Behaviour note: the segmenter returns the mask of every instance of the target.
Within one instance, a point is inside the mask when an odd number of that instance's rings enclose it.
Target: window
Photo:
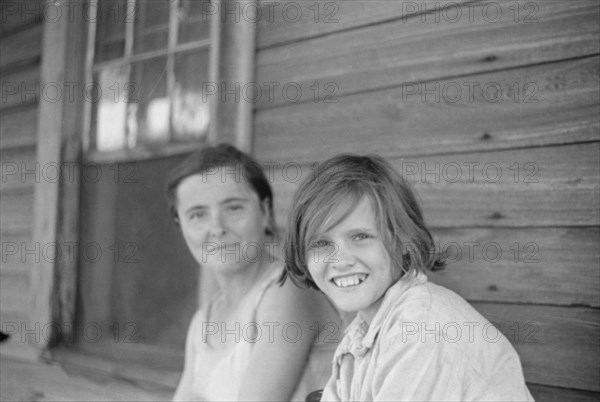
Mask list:
[[[92,119],[88,141],[88,149],[101,152],[153,147],[160,145],[202,141],[208,133],[209,116],[208,103],[202,87],[208,80],[210,37],[210,32],[207,13],[209,0],[95,0],[97,16],[90,38],[94,52],[91,70],[94,84],[90,96],[92,100]]]

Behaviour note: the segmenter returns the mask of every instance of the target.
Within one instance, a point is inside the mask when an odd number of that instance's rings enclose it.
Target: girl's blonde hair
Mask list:
[[[286,268],[279,282],[284,283],[288,275],[296,284],[318,289],[309,272],[306,259],[309,244],[315,237],[337,225],[354,210],[364,197],[368,197],[375,212],[379,232],[395,267],[399,269],[401,277],[410,272],[441,269],[445,264],[442,257],[436,252],[433,238],[425,223],[416,193],[408,182],[383,157],[372,155],[364,156],[348,154],[342,154],[326,161],[315,170],[315,174],[307,178],[296,191],[288,218],[284,249]]]

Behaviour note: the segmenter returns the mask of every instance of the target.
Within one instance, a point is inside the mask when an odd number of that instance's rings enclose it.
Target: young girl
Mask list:
[[[359,313],[348,328],[334,355],[333,372],[323,392],[322,401],[409,401],[533,400],[525,384],[519,358],[510,343],[482,316],[463,299],[452,291],[429,282],[424,271],[443,267],[443,261],[435,251],[432,237],[425,223],[416,195],[407,182],[382,157],[370,156],[340,155],[325,162],[317,174],[304,181],[296,193],[289,217],[285,251],[287,274],[295,283],[322,290],[342,311]]]

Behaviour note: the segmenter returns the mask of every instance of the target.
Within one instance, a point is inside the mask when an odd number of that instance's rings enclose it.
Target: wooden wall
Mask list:
[[[302,176],[315,173],[310,164],[342,152],[377,153],[384,155],[413,182],[421,195],[428,220],[441,246],[447,250],[453,262],[446,271],[431,278],[459,292],[509,336],[520,355],[531,391],[540,400],[596,400],[600,395],[600,305],[599,116],[599,3],[595,0],[497,1],[470,2],[338,1],[318,3],[300,1],[263,4],[257,40],[256,82],[264,88],[255,105],[254,152],[260,160],[279,164],[272,172],[278,222],[282,225],[292,194]]]
[[[0,186],[0,194],[2,258],[0,272],[1,301],[0,306],[1,327],[4,332],[13,333],[18,327],[19,332],[13,334],[8,344],[2,345],[1,352],[22,357],[33,357],[24,340],[43,334],[41,330],[35,331],[35,327],[29,323],[30,303],[30,272],[37,259],[43,258],[43,247],[35,246],[32,239],[33,221],[33,201],[35,184],[51,174],[36,163],[36,139],[38,124],[38,107],[43,90],[40,86],[40,69],[43,22],[43,1],[27,0],[23,1],[3,2],[1,9],[0,66],[0,76],[2,95],[0,102],[0,154],[2,162],[2,178]],[[20,333],[21,329],[33,330],[30,334]]]

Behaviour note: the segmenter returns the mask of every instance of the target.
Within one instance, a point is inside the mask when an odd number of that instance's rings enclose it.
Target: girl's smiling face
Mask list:
[[[354,210],[333,227],[315,236],[308,243],[306,256],[308,269],[315,283],[341,310],[349,312],[360,311],[367,319],[372,317],[377,310],[384,294],[396,281],[400,275],[393,268],[391,259],[380,234],[371,200],[364,196]]]

